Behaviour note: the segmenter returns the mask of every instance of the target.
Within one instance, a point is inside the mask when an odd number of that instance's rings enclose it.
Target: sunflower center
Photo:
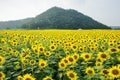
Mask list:
[[[74,55],[74,58],[77,59],[77,57],[78,56]]]
[[[73,58],[69,58],[69,61],[72,62],[73,62]]]
[[[46,53],[46,55],[49,55],[49,53]]]
[[[118,46],[118,49],[120,49],[120,46]]]
[[[49,78],[45,79],[48,80],[52,80]]]
[[[63,68],[65,66],[62,62],[61,65]]]
[[[0,48],[1,51],[3,49],[1,48]]]
[[[115,52],[117,50],[115,49],[111,49],[112,52]]]
[[[41,66],[44,66],[46,64],[42,63],[41,62]]]
[[[66,60],[63,61],[66,63],[68,63],[68,61]]]
[[[0,72],[0,77],[1,79],[2,75]]]
[[[54,46],[51,46],[51,49],[54,49]]]
[[[112,70],[112,72],[114,75],[118,75],[119,73],[120,72],[116,69]]]
[[[40,48],[40,51],[43,51],[43,48]]]
[[[106,58],[107,57],[106,54],[101,54],[102,59],[103,58]]]
[[[31,80],[31,78],[27,78],[24,80]]]
[[[88,73],[91,74],[94,72],[90,70],[89,71],[88,69]]]
[[[103,71],[104,74],[108,74],[108,71],[106,70]]]
[[[76,49],[76,46],[73,46],[74,49]]]
[[[72,73],[71,72],[69,76],[72,78],[74,78],[74,74]]]
[[[0,63],[2,61],[1,57],[0,59]]]
[[[89,55],[85,55],[85,58],[89,58]]]
[[[36,48],[35,50],[36,54],[38,52]]]
[[[84,49],[80,48],[81,51]]]

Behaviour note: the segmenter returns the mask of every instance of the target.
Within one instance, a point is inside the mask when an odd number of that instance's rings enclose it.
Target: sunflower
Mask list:
[[[52,54],[51,53],[50,51],[46,51],[45,53],[44,51],[44,55],[48,57]]]
[[[96,62],[96,67],[98,68],[102,68],[104,66],[102,64],[104,63],[100,62]]]
[[[66,72],[67,75],[69,79],[73,80],[77,80],[77,73],[72,70],[70,70]]]
[[[79,54],[75,53],[72,55],[77,62],[79,58]]]
[[[39,60],[39,64],[38,64],[40,68],[45,68],[47,66],[47,62],[45,60],[41,59]]]
[[[103,76],[108,76],[109,72],[108,69],[102,69],[100,72],[100,74],[105,75]]]
[[[39,46],[38,49],[40,53],[43,53],[44,51],[44,47],[43,46]]]
[[[52,77],[48,76],[47,75],[44,79],[43,77],[43,80],[53,80]]]
[[[99,52],[98,55],[99,59],[100,57],[102,61],[104,61],[108,59],[110,59],[110,55],[107,53],[103,52]]]
[[[79,47],[79,51],[82,52],[84,52],[84,48],[83,47]]]
[[[34,60],[30,60],[30,65],[35,65],[36,63],[36,61]]]
[[[118,53],[119,51],[119,49],[117,48],[111,48],[107,50],[111,53]]]
[[[76,51],[78,47],[77,45],[71,45],[71,49],[74,51]]]
[[[66,56],[70,55],[70,52],[69,51],[65,51]]]
[[[67,67],[66,63],[65,63],[62,61],[59,62],[59,67],[62,71],[63,70]]]
[[[120,69],[116,66],[111,66],[113,67],[109,69],[109,76],[113,78],[119,78],[120,76]]]
[[[92,55],[89,53],[82,53],[81,56],[85,61],[88,61],[92,59]]]
[[[28,65],[29,64],[29,60],[27,59],[22,58],[24,59],[21,60],[24,65]]]
[[[52,51],[56,50],[56,46],[52,44],[51,46],[50,44],[50,50]]]
[[[5,74],[4,73],[0,71],[0,80],[4,80],[5,76]]]
[[[22,76],[18,76],[17,79],[18,80],[23,80],[23,77]]]
[[[62,58],[64,59],[60,60],[66,64],[68,64],[68,62],[67,58]]]
[[[23,80],[37,80],[32,76],[30,75],[32,74],[26,74],[23,76]]]
[[[0,56],[0,65],[4,64],[5,60],[6,59],[2,56]]]
[[[95,73],[94,68],[89,67],[85,69],[87,70],[85,71],[87,74],[88,75],[94,75]]]
[[[72,64],[76,63],[76,62],[73,56],[68,56],[66,57],[68,61],[68,64]]]
[[[4,50],[2,49],[4,48],[0,47],[0,51]]]

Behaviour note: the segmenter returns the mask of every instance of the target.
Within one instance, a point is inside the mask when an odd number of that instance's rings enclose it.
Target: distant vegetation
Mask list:
[[[4,22],[0,22],[0,28],[9,28],[7,29],[16,28],[31,29],[109,29],[111,28],[107,26],[94,20],[91,18],[75,10],[71,9],[66,10],[58,7],[53,7],[49,9],[45,12],[39,15],[34,18],[30,18],[21,20],[13,21]]]

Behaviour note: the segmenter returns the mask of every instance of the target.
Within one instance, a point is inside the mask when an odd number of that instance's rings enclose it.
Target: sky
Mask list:
[[[55,6],[60,7],[66,9],[74,9],[86,15],[91,17],[99,22],[100,22],[106,25],[111,26],[120,26],[120,0],[0,0],[0,21],[4,21],[15,20],[22,19],[30,17],[34,17],[39,14],[40,14],[50,8]]]

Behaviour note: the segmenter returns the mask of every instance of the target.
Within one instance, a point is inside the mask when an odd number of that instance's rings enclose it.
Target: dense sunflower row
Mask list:
[[[15,30],[10,30],[12,31],[6,30],[1,30],[0,33],[0,80],[120,80],[120,31],[118,30]]]

